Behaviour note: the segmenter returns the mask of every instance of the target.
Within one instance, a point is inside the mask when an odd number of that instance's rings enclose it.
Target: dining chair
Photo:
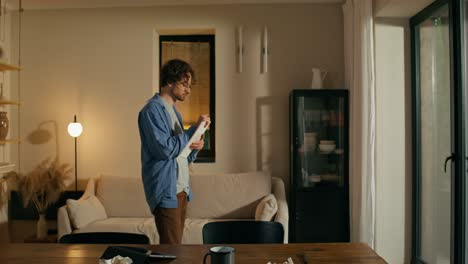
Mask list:
[[[218,222],[211,222],[204,225],[202,230],[203,240],[203,244],[276,244],[283,243],[284,237],[284,229],[281,223],[276,222],[258,221],[220,221]]]
[[[86,233],[76,233],[68,234],[63,236],[59,239],[59,243],[70,244],[150,244],[150,240],[146,235],[142,234],[131,233],[115,232],[88,232]]]

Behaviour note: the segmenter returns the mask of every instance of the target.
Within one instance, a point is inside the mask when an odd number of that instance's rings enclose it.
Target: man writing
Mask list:
[[[184,132],[182,118],[174,106],[177,101],[184,101],[191,91],[191,84],[194,73],[190,65],[182,60],[175,59],[169,61],[161,68],[160,79],[160,93],[153,96],[142,109],[139,114],[138,121],[141,144],[142,178],[146,199],[154,216],[160,239],[160,244],[180,244],[182,239],[187,204],[191,199],[191,194],[189,180],[189,163],[194,161],[199,150],[203,149],[204,143],[203,138],[195,142],[190,146],[191,152],[187,158],[179,156],[201,122],[211,123],[208,115],[202,115],[196,124]]]

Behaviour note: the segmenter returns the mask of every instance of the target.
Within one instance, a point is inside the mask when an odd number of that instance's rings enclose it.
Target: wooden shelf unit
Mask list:
[[[18,71],[21,69],[17,66],[1,62],[0,63],[0,71]]]
[[[0,98],[0,105],[18,105],[18,107],[21,103],[17,101],[7,100],[1,100]]]
[[[20,140],[18,139],[9,139],[5,140],[0,140],[0,145],[2,145],[6,143],[20,143]]]
[[[11,163],[0,163],[0,175],[3,176],[4,174],[14,170],[14,169],[16,165]]]

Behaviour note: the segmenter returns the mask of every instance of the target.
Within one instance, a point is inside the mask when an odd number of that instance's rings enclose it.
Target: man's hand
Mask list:
[[[205,136],[204,133],[200,139],[201,140],[195,141],[190,145],[190,149],[193,150],[202,150],[204,146],[204,138]],[[208,127],[211,121],[209,115],[207,114],[205,115],[201,115],[199,118],[199,119],[196,124],[196,127],[198,127],[203,121],[206,122],[205,127]]]
[[[204,135],[205,137],[204,133],[199,141],[195,141],[191,144],[190,149],[193,150],[202,150],[204,146]]]
[[[201,122],[205,121],[206,122],[205,127],[207,127],[210,123],[211,122],[210,118],[208,114],[204,115],[202,115],[200,116],[198,121],[197,122],[196,127],[198,127],[201,123]]]

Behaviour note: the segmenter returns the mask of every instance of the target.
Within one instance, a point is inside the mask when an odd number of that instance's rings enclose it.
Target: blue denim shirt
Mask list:
[[[157,208],[178,208],[176,193],[177,169],[176,158],[183,149],[197,128],[193,126],[181,134],[175,135],[172,130],[171,119],[160,96],[157,94],[149,100],[139,113],[138,122],[141,144],[142,179],[147,202],[152,212]],[[198,151],[192,151],[188,158],[188,163],[193,162],[196,158]],[[174,108],[180,123],[183,124],[180,113]],[[188,200],[191,201],[192,193],[189,185],[189,193]]]

